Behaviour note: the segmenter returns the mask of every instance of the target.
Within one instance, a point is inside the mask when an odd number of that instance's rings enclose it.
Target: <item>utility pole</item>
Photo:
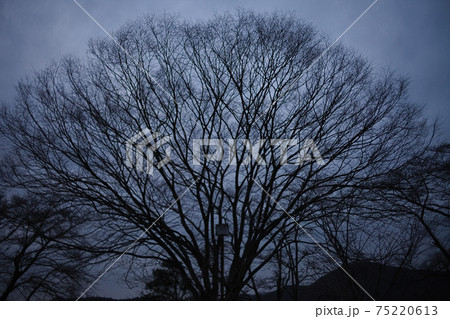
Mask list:
[[[225,296],[225,288],[224,281],[225,283],[224,272],[224,237],[228,235],[228,224],[223,224],[221,215],[219,215],[219,224],[216,224],[216,233],[218,237],[218,241],[220,253],[220,278],[219,282],[220,286],[220,300],[224,300]]]

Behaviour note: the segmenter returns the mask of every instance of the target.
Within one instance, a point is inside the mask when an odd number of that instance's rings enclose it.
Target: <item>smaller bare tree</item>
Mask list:
[[[442,254],[441,260],[445,259],[447,264],[450,263],[450,239],[449,235],[450,225],[450,149],[450,144],[442,144],[431,148],[421,156],[415,157],[404,166],[394,171],[386,178],[373,187],[373,190],[380,199],[378,205],[383,209],[387,207],[403,215],[407,215],[418,221],[436,249]]]
[[[81,230],[86,221],[85,216],[70,209],[62,207],[57,203],[33,196],[23,197],[15,196],[8,200],[3,195],[0,201],[0,300],[33,300],[74,298],[90,279],[85,264],[89,257],[87,253],[72,248],[81,244]]]

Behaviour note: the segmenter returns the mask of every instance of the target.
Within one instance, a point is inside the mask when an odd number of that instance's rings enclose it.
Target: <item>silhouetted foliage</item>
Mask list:
[[[181,274],[176,267],[171,266],[170,262],[164,262],[161,267],[152,270],[152,277],[150,281],[146,283],[146,287],[147,293],[143,297],[144,300],[185,300],[189,298],[186,284]]]

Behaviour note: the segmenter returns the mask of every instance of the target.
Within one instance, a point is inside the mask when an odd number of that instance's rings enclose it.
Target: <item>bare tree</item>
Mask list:
[[[382,207],[390,206],[392,210],[403,215],[407,215],[413,218],[420,223],[424,231],[431,240],[434,247],[438,249],[444,259],[450,264],[450,239],[448,235],[450,227],[450,204],[449,200],[450,190],[450,148],[448,144],[443,144],[436,146],[432,146],[422,154],[413,158],[405,165],[392,172],[390,175],[380,180],[378,185],[374,185],[372,189],[380,198],[379,204]]]
[[[91,278],[87,271],[88,256],[84,253],[73,248],[73,244],[80,244],[81,228],[86,224],[86,218],[68,208],[60,207],[57,203],[45,201],[34,196],[24,197],[15,196],[10,200],[1,199],[0,224],[0,300],[16,300],[20,299],[31,300],[74,298]]]
[[[323,238],[323,244],[334,257],[341,262],[343,268],[355,278],[367,289],[374,298],[384,300],[390,297],[398,279],[404,269],[411,269],[419,265],[418,261],[421,253],[424,235],[417,222],[410,218],[398,217],[387,210],[382,217],[378,214],[369,215],[362,213],[335,214],[327,216],[318,222],[319,228],[324,234],[317,238]],[[365,298],[364,294],[358,286],[347,277],[346,286],[349,290],[348,294],[355,299]],[[368,278],[360,272],[366,271],[365,264],[370,264],[372,275]],[[390,268],[395,269],[394,273],[386,273]]]
[[[284,243],[277,251],[274,257],[275,265],[274,277],[276,284],[276,288],[277,300],[300,300],[300,296],[298,294],[298,289],[301,284],[310,284],[312,274],[309,270],[309,257],[315,258],[322,253],[317,251],[317,246],[313,243],[306,241],[305,236],[302,231],[296,226],[290,233],[286,235],[282,233],[281,237]]]
[[[403,164],[403,159],[420,143],[424,125],[419,109],[406,100],[406,81],[391,72],[375,73],[366,60],[339,44],[328,49],[329,42],[311,27],[292,16],[276,14],[261,15],[246,11],[218,16],[205,23],[187,23],[171,17],[147,17],[128,24],[114,34],[120,46],[107,39],[91,40],[89,60],[85,62],[69,56],[18,85],[18,100],[13,109],[4,108],[1,119],[2,132],[18,147],[11,165],[15,174],[14,183],[43,192],[52,191],[76,203],[91,206],[103,218],[107,241],[114,252],[124,251],[143,232],[149,229],[127,253],[133,257],[169,261],[179,272],[194,299],[238,299],[242,290],[275,255],[284,241],[281,237],[297,227],[297,223],[310,223],[324,217],[323,205],[331,198],[339,198],[342,194]],[[171,161],[165,165],[156,166],[166,157],[167,145],[154,150],[154,175],[146,174],[126,165],[125,145],[128,139],[144,128],[170,137]],[[193,156],[192,142],[194,138],[227,141],[224,161],[213,161],[210,156]],[[221,150],[223,144],[216,142],[200,148],[206,155]],[[228,224],[229,236],[216,236],[216,224]],[[317,149],[325,161],[317,163]]]

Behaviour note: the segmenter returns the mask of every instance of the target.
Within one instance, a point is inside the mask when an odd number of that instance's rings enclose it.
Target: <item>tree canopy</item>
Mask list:
[[[297,229],[305,226],[321,243],[328,244],[333,237],[323,226],[333,220],[355,216],[353,229],[357,234],[362,218],[390,221],[399,215],[392,208],[377,209],[373,183],[406,167],[411,159],[422,156],[431,134],[418,106],[408,101],[406,80],[389,70],[375,70],[362,56],[340,44],[330,46],[328,39],[294,16],[285,14],[259,14],[249,11],[238,11],[217,16],[205,22],[187,22],[171,16],[147,16],[129,23],[113,34],[115,39],[101,38],[90,41],[88,58],[65,57],[18,84],[17,103],[12,107],[3,107],[0,129],[17,148],[4,162],[9,183],[43,194],[51,192],[68,201],[89,209],[101,222],[102,242],[97,244],[99,251],[116,254],[124,252],[134,260],[153,261],[155,266],[169,262],[193,299],[236,299],[256,283],[258,279],[288,245],[315,246],[310,238]],[[168,137],[166,145],[141,153],[147,161],[147,170],[138,170],[127,162],[126,144],[143,129]],[[233,160],[220,161],[210,157],[222,144],[225,140],[229,148],[223,152]],[[194,158],[193,144],[195,139],[217,141],[200,146],[202,156]],[[228,235],[217,236],[216,224],[228,224]],[[318,162],[312,148],[316,147],[324,161]],[[339,256],[338,252],[325,245],[333,256]],[[170,147],[170,161],[160,166],[168,154]],[[153,174],[148,174],[151,159]]]

